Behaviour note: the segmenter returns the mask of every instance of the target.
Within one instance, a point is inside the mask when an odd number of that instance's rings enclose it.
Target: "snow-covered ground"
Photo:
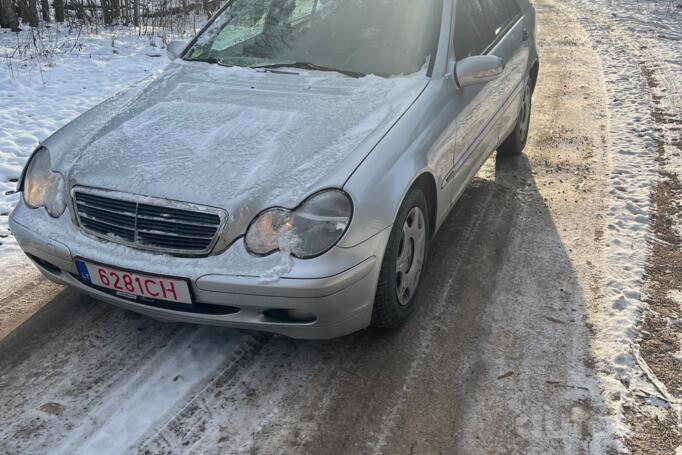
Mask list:
[[[679,147],[682,137],[678,122],[682,117],[682,0],[562,0],[563,4],[573,8],[589,35],[602,61],[609,100],[610,146],[612,150],[610,205],[607,212],[606,253],[607,270],[605,274],[603,306],[594,315],[595,327],[594,352],[602,375],[604,394],[617,420],[616,431],[621,438],[631,436],[632,417],[625,415],[641,408],[642,403],[674,410],[680,426],[680,397],[675,397],[650,369],[640,351],[638,327],[652,297],[646,295],[647,266],[658,259],[652,256],[652,245],[659,241],[652,230],[657,210],[653,196],[657,184],[663,181],[662,172],[677,173],[679,179],[682,169],[682,158]]]
[[[164,67],[168,60],[162,40],[138,35],[132,30],[122,28],[78,35],[77,31],[68,32],[66,28],[52,25],[49,36],[45,36],[42,47],[53,49],[52,56],[36,58],[35,49],[26,55],[20,55],[17,44],[30,41],[29,31],[22,32],[21,36],[3,30],[0,34],[0,260],[19,251],[8,230],[8,214],[16,203],[18,195],[5,196],[6,192],[14,189],[26,161],[39,142],[82,113],[126,87]]]

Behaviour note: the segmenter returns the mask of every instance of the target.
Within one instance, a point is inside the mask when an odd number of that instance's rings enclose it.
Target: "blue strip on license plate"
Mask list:
[[[80,260],[76,260],[76,265],[82,279],[88,284],[92,284],[92,281],[86,265],[84,262]]]

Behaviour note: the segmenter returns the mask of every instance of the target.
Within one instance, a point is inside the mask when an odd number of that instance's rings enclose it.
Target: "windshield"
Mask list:
[[[440,30],[442,6],[442,0],[235,0],[227,5],[198,37],[185,55],[186,60],[197,60],[233,66],[253,67],[260,66],[296,66],[312,69],[334,70],[357,75],[372,74],[385,76],[415,73],[426,67],[435,54]]]

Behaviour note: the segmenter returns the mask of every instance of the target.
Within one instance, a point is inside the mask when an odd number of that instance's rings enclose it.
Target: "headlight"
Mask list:
[[[59,217],[64,213],[66,206],[66,200],[64,196],[65,187],[64,180],[61,174],[51,170],[49,151],[45,148],[40,148],[33,156],[29,163],[24,177],[23,186],[23,198],[28,207],[35,208],[45,207],[49,215],[55,218]]]
[[[349,225],[352,213],[352,204],[348,195],[341,190],[326,190],[312,196],[296,209],[292,210],[277,208],[270,209],[263,212],[255,219],[248,228],[245,241],[248,249],[251,253],[263,256],[279,251],[290,253],[301,259],[308,259],[321,255],[333,247],[341,238]]]

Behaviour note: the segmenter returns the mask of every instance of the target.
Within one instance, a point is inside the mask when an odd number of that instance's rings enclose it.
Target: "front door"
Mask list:
[[[490,125],[492,148],[496,147],[507,135],[517,119],[523,92],[521,91],[527,74],[530,46],[528,24],[517,2],[513,0],[479,0],[486,14],[489,29],[493,31],[493,42],[485,53],[501,57],[506,63],[505,70],[502,76],[491,83],[494,87],[493,92],[494,102],[497,106],[498,111],[494,120],[494,124]]]
[[[455,185],[462,188],[469,184],[468,180],[473,172],[485,147],[483,133],[497,111],[497,107],[494,101],[495,95],[495,82],[461,88],[454,94],[458,108],[458,114],[456,119],[457,131],[453,165]],[[456,61],[460,61],[466,58],[484,54],[493,41],[494,37],[485,17],[486,13],[480,0],[456,0],[453,48]],[[454,199],[459,198],[459,191],[453,194]]]

